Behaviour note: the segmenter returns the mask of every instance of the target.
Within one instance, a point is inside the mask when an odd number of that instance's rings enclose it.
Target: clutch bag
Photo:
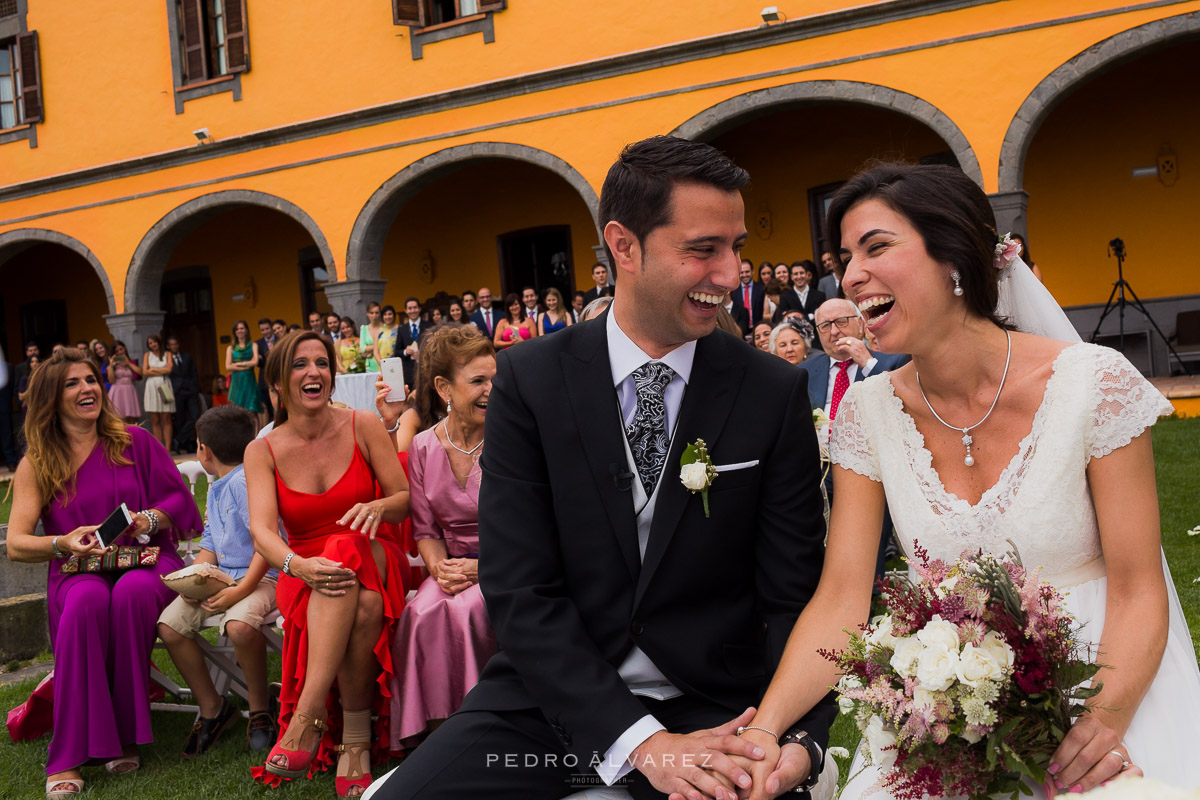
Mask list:
[[[135,546],[117,546],[109,549],[103,553],[91,555],[84,558],[72,555],[61,567],[60,574],[87,574],[124,571],[130,569],[157,565],[160,552],[160,546],[139,547]]]

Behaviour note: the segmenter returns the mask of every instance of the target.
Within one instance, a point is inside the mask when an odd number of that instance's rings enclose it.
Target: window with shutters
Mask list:
[[[39,122],[42,118],[37,39],[37,32],[28,32],[6,40],[0,40],[0,131]]]
[[[441,40],[482,32],[485,44],[494,41],[493,12],[504,10],[507,0],[392,0],[394,24],[408,26],[412,31],[411,41],[413,59],[423,58],[423,46]]]
[[[206,82],[248,70],[249,66],[245,0],[176,0],[176,16],[177,46],[180,59],[179,85],[186,86]]]

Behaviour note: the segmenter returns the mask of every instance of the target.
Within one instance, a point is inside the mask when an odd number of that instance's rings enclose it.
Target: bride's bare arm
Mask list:
[[[794,627],[777,670],[751,724],[781,735],[824,697],[839,676],[835,665],[818,654],[818,649],[833,650],[844,648],[848,639],[845,630],[852,630],[868,620],[874,571],[886,498],[881,484],[850,470],[834,466],[834,501],[824,566],[818,588]],[[773,797],[780,792],[789,790],[809,772],[807,756],[780,762],[779,749],[768,734],[751,730],[742,735],[767,750],[766,759],[746,765],[754,781],[752,799]],[[803,748],[793,745],[789,748],[803,754]]]
[[[1121,750],[1120,742],[1159,667],[1167,639],[1168,603],[1160,552],[1161,536],[1151,437],[1148,429],[1127,445],[1103,457],[1092,459],[1086,471],[1095,507],[1107,575],[1106,607],[1098,660],[1107,667],[1096,678],[1104,684],[1101,693],[1087,702],[1096,710],[1077,721],[1052,758],[1059,791],[1069,791],[1078,784],[1084,792],[1119,773],[1122,763],[1111,751]]]

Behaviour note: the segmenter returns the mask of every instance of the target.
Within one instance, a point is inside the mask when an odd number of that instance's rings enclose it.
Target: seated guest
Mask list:
[[[279,407],[272,432],[247,446],[245,468],[250,506],[250,527],[257,551],[280,573],[276,602],[286,621],[279,737],[264,767],[251,771],[257,780],[276,783],[276,777],[295,779],[327,768],[338,751],[335,784],[339,796],[360,796],[371,783],[372,713],[379,715],[384,726],[389,712],[388,694],[393,678],[389,646],[404,602],[407,560],[397,545],[375,534],[382,522],[401,522],[408,513],[408,487],[384,427],[375,416],[332,407],[329,401],[336,380],[334,342],[324,335],[308,331],[288,335],[270,351],[266,367],[268,384],[279,394]],[[287,542],[280,536],[280,520],[287,530]]]
[[[250,709],[247,741],[251,750],[264,751],[274,743],[277,731],[268,709],[266,642],[260,630],[266,616],[274,609],[277,574],[255,550],[250,530],[245,477],[242,465],[245,448],[255,438],[256,422],[249,412],[232,404],[205,411],[196,423],[197,459],[206,472],[217,477],[208,489],[208,514],[195,563],[212,563],[238,582],[201,602],[185,596],[176,597],[159,618],[158,633],[199,706],[197,718],[181,752],[186,758],[204,754],[239,714],[235,706],[216,692],[203,651],[194,638],[210,614],[223,614],[222,631],[232,642],[238,663],[244,675]]]
[[[752,335],[753,337],[753,343],[756,348],[765,352],[770,352],[770,339],[773,329],[770,323],[765,321],[760,321],[754,328]]]
[[[870,350],[864,342],[865,326],[856,306],[846,299],[832,299],[824,302],[816,311],[816,329],[823,349],[802,363],[801,367],[809,372],[808,392],[813,408],[822,408],[831,420],[835,421],[840,403],[851,384],[874,374],[898,369],[910,360],[910,356],[887,354]],[[876,577],[882,575],[892,527],[890,514],[886,508],[876,566]],[[833,503],[832,486],[832,475],[827,475],[825,486],[829,503]]]
[[[6,550],[10,561],[48,564],[47,610],[54,661],[53,731],[46,767],[48,800],[71,800],[83,790],[82,766],[102,762],[111,774],[125,773],[140,768],[138,747],[152,742],[149,690],[150,655],[155,639],[155,622],[174,594],[158,578],[184,566],[175,549],[179,532],[188,537],[202,526],[194,500],[165,448],[144,429],[124,425],[103,390],[98,368],[81,350],[63,349],[31,373],[25,433],[28,449],[15,474]],[[159,548],[156,565],[101,572],[86,572],[86,558],[105,552],[94,531],[121,503],[134,510],[132,527],[113,543],[136,546],[142,544]],[[40,517],[46,535],[33,533]]]
[[[804,334],[799,320],[789,318],[782,321],[771,330],[768,342],[768,352],[778,356],[794,365],[800,364],[808,356],[809,344]]]
[[[424,731],[431,721],[445,719],[457,710],[497,647],[478,584],[478,496],[481,474],[478,461],[484,444],[484,420],[496,364],[493,347],[486,336],[473,327],[447,327],[428,336],[422,355],[422,373],[418,380],[419,406],[437,411],[441,422],[415,436],[410,449],[411,513],[414,540],[430,574],[402,615],[391,650],[396,676],[392,694],[392,747],[397,750],[407,739]]]

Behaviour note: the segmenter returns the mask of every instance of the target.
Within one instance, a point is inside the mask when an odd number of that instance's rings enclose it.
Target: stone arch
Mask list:
[[[376,280],[380,278],[382,250],[388,233],[400,210],[420,191],[448,173],[474,162],[505,159],[525,162],[548,170],[566,181],[581,197],[588,209],[600,239],[598,220],[599,198],[594,188],[577,170],[564,160],[548,152],[524,145],[499,142],[479,142],[455,146],[435,152],[409,165],[382,184],[370,197],[356,219],[351,234],[346,257],[346,280]]]
[[[750,92],[734,97],[710,107],[680,125],[671,134],[685,138],[710,140],[754,116],[784,106],[816,102],[858,103],[900,113],[926,125],[945,141],[954,154],[962,170],[978,184],[983,185],[982,175],[978,160],[969,142],[958,126],[943,112],[928,102],[913,95],[876,84],[842,80],[819,80],[788,84]]]
[[[1200,35],[1200,12],[1191,12],[1144,24],[1119,33],[1093,45],[1070,59],[1043,79],[1026,98],[1007,129],[1001,149],[999,163],[998,186],[1000,192],[1022,191],[1024,166],[1029,147],[1040,126],[1061,100],[1083,83],[1109,69],[1135,58],[1156,47]]]
[[[311,216],[291,202],[270,194],[248,190],[227,190],[203,195],[178,206],[153,225],[139,243],[131,260],[125,284],[125,311],[157,311],[163,270],[176,246],[202,223],[219,214],[240,206],[256,206],[280,212],[304,227],[319,250],[327,270],[336,280],[336,265],[326,238]]]
[[[108,313],[116,314],[115,294],[110,280],[103,266],[89,248],[73,237],[52,230],[32,228],[22,228],[0,234],[0,265],[17,253],[29,247],[43,243],[57,244],[74,252],[86,260],[96,274],[105,291]]]

